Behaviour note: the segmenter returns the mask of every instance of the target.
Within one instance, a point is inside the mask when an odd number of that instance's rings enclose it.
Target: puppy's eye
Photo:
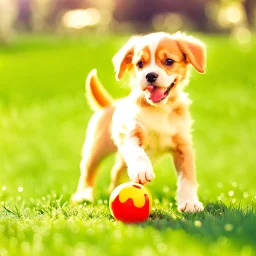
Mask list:
[[[141,69],[143,68],[144,64],[142,61],[139,61],[137,64],[138,68]]]
[[[171,58],[167,58],[165,61],[165,65],[168,66],[172,66],[174,64],[174,60],[170,59]]]

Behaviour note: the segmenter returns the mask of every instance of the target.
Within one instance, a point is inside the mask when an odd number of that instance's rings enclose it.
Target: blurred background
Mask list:
[[[194,31],[198,31],[210,33],[227,33],[232,35],[235,39],[244,43],[250,41],[251,35],[251,31],[255,31],[256,27],[256,0],[250,0],[158,0],[159,1],[151,0],[74,0],[1,0],[0,5],[0,42],[10,43],[14,39],[16,34],[23,33],[44,33],[71,36],[88,33],[95,33],[103,35],[110,33],[137,33],[163,30],[169,32],[174,32],[178,30]]]

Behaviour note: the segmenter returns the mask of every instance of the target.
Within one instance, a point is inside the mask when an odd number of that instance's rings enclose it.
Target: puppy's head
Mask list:
[[[136,84],[144,94],[146,99],[150,104],[154,104],[167,101],[168,97],[179,87],[179,83],[185,79],[187,75],[188,65],[192,64],[193,67],[200,73],[205,73],[205,47],[199,40],[181,33],[177,33],[173,35],[161,32],[143,36],[133,37],[127,42],[113,58],[113,62],[116,74],[116,79],[119,80],[123,77],[125,72],[129,70],[134,70],[137,82]]]

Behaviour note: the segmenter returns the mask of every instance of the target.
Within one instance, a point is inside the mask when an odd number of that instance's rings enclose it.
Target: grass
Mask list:
[[[112,156],[107,158],[101,167],[96,187],[96,200],[94,204],[70,205],[69,198],[75,189],[79,175],[80,150],[84,139],[86,125],[92,112],[88,107],[84,98],[84,80],[90,69],[97,67],[99,75],[104,84],[115,98],[128,94],[127,81],[118,84],[114,79],[111,58],[127,37],[93,37],[74,39],[43,37],[21,38],[9,47],[0,47],[0,244],[0,255],[153,255],[240,255],[247,256],[256,254],[256,190],[255,153],[256,135],[254,129],[256,125],[255,83],[256,79],[254,60],[256,56],[256,44],[254,39],[250,47],[240,46],[226,37],[200,35],[208,45],[207,75],[200,75],[193,72],[188,90],[194,102],[190,110],[195,120],[194,133],[198,179],[200,184],[199,195],[206,207],[204,212],[195,214],[177,213],[175,202],[176,176],[169,158],[155,168],[157,178],[148,186],[154,198],[153,210],[148,220],[142,224],[126,225],[115,221],[109,214],[107,187],[109,183],[109,172],[114,160]]]

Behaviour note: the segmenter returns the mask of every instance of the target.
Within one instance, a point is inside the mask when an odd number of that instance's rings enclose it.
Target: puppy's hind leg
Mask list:
[[[119,185],[120,180],[121,176],[127,167],[125,162],[122,156],[119,152],[117,152],[116,159],[116,161],[111,171],[111,181],[110,185],[108,189],[109,193],[111,193],[117,185]]]
[[[110,124],[112,119],[112,115],[114,108],[112,107],[103,110],[94,114],[90,121],[88,126],[86,138],[83,149],[82,159],[80,163],[80,168],[81,172],[76,193],[73,196],[71,200],[74,202],[80,202],[85,200],[89,201],[93,201],[93,185],[94,187],[96,173],[100,163],[103,158],[116,150],[116,146],[115,146],[111,137],[110,128]]]

